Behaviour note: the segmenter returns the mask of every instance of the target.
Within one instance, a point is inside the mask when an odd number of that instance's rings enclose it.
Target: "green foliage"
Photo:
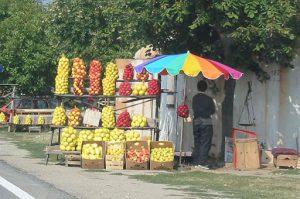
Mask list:
[[[144,45],[151,43],[161,48],[164,54],[184,52],[188,50],[194,53],[226,63],[232,66],[248,67],[257,72],[261,79],[266,79],[267,75],[262,71],[259,62],[274,62],[288,66],[294,55],[294,43],[300,32],[299,1],[295,0],[278,1],[270,0],[219,0],[215,1],[207,0],[192,0],[188,1],[180,0],[132,0],[128,1],[120,0],[54,0],[50,5],[44,6],[37,0],[0,0],[0,63],[5,66],[6,72],[0,75],[1,80],[5,79],[11,83],[18,83],[22,93],[33,95],[49,94],[54,81],[57,59],[63,52],[70,58],[81,57],[88,63],[91,59],[100,58],[104,63],[119,57],[124,58],[132,58],[137,50]]]
[[[296,26],[300,23],[299,18],[296,18],[297,12],[299,15],[299,4],[298,0],[277,1],[271,0],[263,0],[259,1],[253,0],[222,0],[224,1],[219,1],[213,5],[217,12],[217,21],[219,21],[220,32],[232,38],[234,41],[239,53],[243,57],[248,57],[247,61],[255,57],[255,61],[273,62],[288,65],[294,56],[294,46],[295,40],[299,33]]]
[[[51,39],[51,45],[55,48],[57,53],[65,53],[70,57],[74,57],[78,56],[84,58],[87,62],[94,58],[100,58],[105,62],[110,61],[118,57],[133,58],[133,52],[137,50],[140,45],[136,46],[144,35],[136,35],[138,27],[143,22],[139,17],[139,11],[142,12],[143,8],[139,6],[139,0],[127,2],[119,0],[115,1],[103,0],[89,0],[85,1],[77,0],[55,0],[49,9],[47,20],[48,26],[48,34],[53,36]]]
[[[0,5],[1,20],[0,21],[0,47],[1,51],[0,58],[0,63],[5,66],[5,72],[2,77],[11,83],[15,83],[19,85],[19,90],[21,93],[33,95],[42,95],[49,94],[50,86],[53,85],[53,66],[50,46],[48,46],[46,37],[44,31],[45,26],[42,22],[44,11],[42,5],[32,0],[11,0],[9,1],[1,0]]]

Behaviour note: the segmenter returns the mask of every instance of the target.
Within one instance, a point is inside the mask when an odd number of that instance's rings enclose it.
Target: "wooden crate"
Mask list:
[[[105,169],[105,163],[104,159],[96,160],[94,160],[82,159],[81,164],[81,168],[86,169]]]
[[[275,167],[279,168],[280,167],[290,167],[295,168],[297,167],[298,157],[297,155],[277,155],[277,157],[274,157],[274,163]]]
[[[127,159],[127,151],[131,149],[136,150],[141,150],[143,148],[148,149],[150,154],[150,147],[148,141],[127,141],[126,144],[126,169],[129,170],[149,170],[149,165],[150,161],[146,161],[142,163],[138,163],[138,162]],[[149,158],[150,160],[150,157]]]
[[[96,143],[99,145],[97,146],[102,146],[102,159],[93,160],[87,159],[81,159],[81,168],[86,169],[105,169],[105,159],[106,149],[106,145],[104,141],[83,141],[82,146],[82,147],[86,144],[91,144]],[[82,153],[82,150],[81,151]]]
[[[112,159],[116,157],[117,156],[111,155],[106,155],[106,169],[109,170],[123,170],[124,168],[124,155],[119,157],[121,160],[119,161],[113,161]]]
[[[65,157],[65,166],[81,166],[81,155],[75,154],[66,154]]]
[[[236,139],[234,144],[236,148],[236,169],[245,170],[249,170],[256,169],[260,168],[260,159],[258,143],[256,138],[250,138],[246,139]]]
[[[162,162],[153,161],[150,157],[150,170],[173,170],[174,165],[174,161]],[[173,148],[173,156],[174,154],[174,146],[173,142],[167,141],[155,141],[150,143],[150,148],[151,150],[155,148]]]
[[[106,169],[111,170],[123,170],[124,168],[124,159],[125,147],[124,142],[120,141],[119,142],[113,141],[109,142],[107,142],[106,150],[113,149],[119,149],[123,150],[123,154],[119,156],[111,155],[106,155],[105,161],[106,163]],[[112,160],[115,158],[120,158],[120,161],[116,161]]]

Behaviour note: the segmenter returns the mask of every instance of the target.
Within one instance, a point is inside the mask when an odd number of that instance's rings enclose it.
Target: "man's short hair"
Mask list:
[[[207,88],[207,84],[204,80],[201,80],[197,83],[197,87],[198,91],[203,92],[205,92]]]

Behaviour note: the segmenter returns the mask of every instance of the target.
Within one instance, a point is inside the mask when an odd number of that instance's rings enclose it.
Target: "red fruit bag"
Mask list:
[[[129,64],[125,66],[123,74],[123,80],[130,81],[133,79],[134,75],[134,71],[133,66],[132,64]]]
[[[186,104],[182,104],[178,106],[177,111],[177,115],[180,117],[184,118],[188,118],[189,114],[189,108]]]

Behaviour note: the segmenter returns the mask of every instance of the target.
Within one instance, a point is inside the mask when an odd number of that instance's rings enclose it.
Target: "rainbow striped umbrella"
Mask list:
[[[225,79],[229,79],[229,75],[234,79],[238,79],[244,74],[230,67],[216,61],[204,58],[193,54],[188,51],[187,53],[170,55],[161,55],[136,66],[135,67],[135,71],[139,73],[145,69],[151,73],[159,73],[163,75],[168,74],[172,75],[176,75],[182,72],[187,75],[193,77],[197,76],[201,71],[205,78],[210,79],[216,79],[223,74]]]

